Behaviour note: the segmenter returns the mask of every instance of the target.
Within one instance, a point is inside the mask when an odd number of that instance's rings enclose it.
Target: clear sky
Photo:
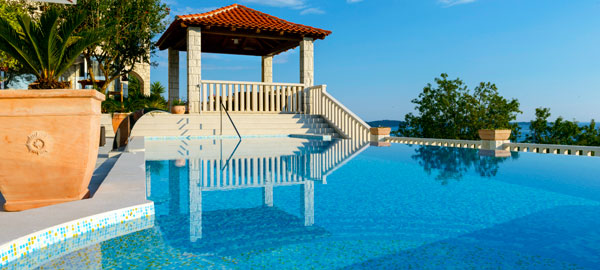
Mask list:
[[[361,0],[241,0],[237,1],[211,0],[169,0],[173,15],[200,13],[231,4],[238,3],[290,21],[333,31],[332,35],[315,43],[315,84],[327,84],[330,93],[365,120],[401,119],[415,108],[410,101],[418,95],[426,84],[445,71],[451,78],[460,77],[472,88],[480,81],[489,81],[497,84],[502,95],[509,98],[518,98],[524,113],[518,116],[519,121],[530,121],[537,106],[550,107],[553,115],[586,122],[592,119],[600,120],[600,0]],[[203,54],[202,79],[260,81],[260,57]],[[275,56],[274,82],[299,82],[299,54],[297,49]],[[167,84],[167,62],[166,51],[161,51],[151,59],[159,64],[152,69],[152,80]],[[185,96],[185,53],[181,53],[181,93]]]

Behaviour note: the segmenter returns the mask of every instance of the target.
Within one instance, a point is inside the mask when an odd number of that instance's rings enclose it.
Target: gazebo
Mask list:
[[[313,42],[318,39],[323,39],[331,33],[330,31],[290,22],[238,4],[234,4],[207,13],[177,16],[157,42],[160,50],[168,49],[168,75],[169,101],[179,98],[179,51],[187,51],[187,82],[188,112],[193,115],[202,112],[218,111],[225,107],[232,112],[286,112],[299,113],[303,111],[304,97],[302,93],[304,89],[314,85],[314,75]],[[202,80],[201,71],[201,52],[262,56],[262,82],[231,82]],[[300,45],[300,83],[273,83],[273,56],[296,47]]]

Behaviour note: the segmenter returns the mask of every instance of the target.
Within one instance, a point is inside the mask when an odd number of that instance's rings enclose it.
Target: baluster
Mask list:
[[[206,111],[207,107],[206,98],[207,87],[206,83],[202,83],[200,84],[201,88],[201,98],[202,106],[201,111]]]
[[[212,111],[214,107],[213,102],[213,94],[214,84],[210,83],[212,84],[209,84],[208,101],[209,102],[208,111]],[[189,100],[189,97],[188,98]]]
[[[270,85],[269,90],[269,111],[275,111],[274,94],[274,86],[272,85]]]
[[[289,112],[294,113],[296,112],[294,106],[294,97],[293,95],[294,91],[294,87],[292,86],[286,86],[285,89],[286,102],[285,103],[286,111]]]
[[[280,89],[279,94],[280,92],[280,98],[279,96],[280,102],[280,106],[279,110],[283,112],[285,109],[285,92],[286,86],[283,85],[279,87]]]
[[[242,112],[246,111],[246,104],[245,99],[246,101],[245,89],[246,85],[244,84],[240,84],[240,111]]]
[[[220,111],[221,109],[220,103],[221,101],[221,88],[222,84],[216,84],[215,88],[216,93],[215,94],[215,111]]]
[[[287,100],[288,111],[292,112],[293,113],[299,113],[299,109],[296,106],[296,94],[297,88],[294,86],[287,86],[286,96],[288,101]]]
[[[232,106],[232,101],[233,97],[232,90],[232,84],[228,84],[227,87],[227,109],[231,111],[233,111]]]
[[[251,103],[251,95],[250,97],[251,91],[251,84],[246,84],[245,87],[245,94],[246,98],[245,107],[245,111],[251,111],[251,107],[250,109]]]
[[[257,93],[259,84],[253,84],[252,87],[252,111],[256,112],[258,111],[257,102],[258,97]]]
[[[264,103],[263,97],[264,99],[264,93],[265,85],[261,84],[259,85],[258,86],[258,111],[264,111],[263,103]]]
[[[232,111],[239,111],[239,99],[238,88],[238,84],[234,84],[232,85],[233,95],[232,94],[233,102],[233,107]]]
[[[281,93],[280,92],[281,86],[277,85],[275,87],[275,111],[279,112],[281,108],[280,105],[280,97]]]

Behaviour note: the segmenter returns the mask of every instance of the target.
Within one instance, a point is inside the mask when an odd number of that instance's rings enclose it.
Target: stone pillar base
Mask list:
[[[481,149],[484,150],[504,150],[503,145],[510,142],[509,140],[483,140],[481,141],[482,145]]]

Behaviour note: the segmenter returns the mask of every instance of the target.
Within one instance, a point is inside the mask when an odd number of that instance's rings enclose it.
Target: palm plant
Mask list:
[[[14,26],[6,19],[0,18],[0,50],[11,56],[21,63],[25,68],[38,79],[28,87],[38,89],[53,89],[68,88],[71,82],[61,82],[60,77],[74,62],[84,49],[99,42],[102,37],[101,32],[79,29],[86,17],[83,12],[68,12],[62,11],[56,7],[50,7],[42,13],[38,19],[27,15],[17,16],[18,25]]]

